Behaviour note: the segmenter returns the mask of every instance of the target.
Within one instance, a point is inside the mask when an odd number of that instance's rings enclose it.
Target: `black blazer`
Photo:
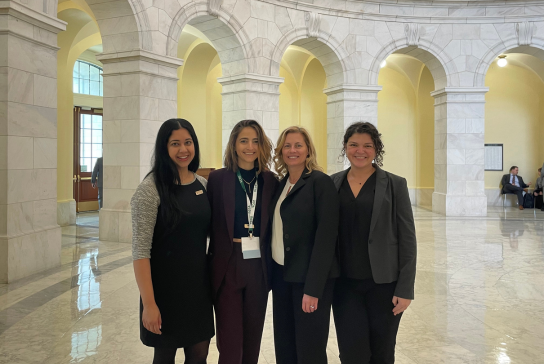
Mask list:
[[[234,220],[235,216],[235,192],[236,174],[230,170],[223,168],[210,173],[207,186],[207,193],[212,210],[212,222],[210,236],[210,244],[208,250],[213,292],[215,297],[223,281],[233,249]],[[272,172],[264,171],[262,174],[264,182],[261,204],[261,229],[260,233],[261,259],[265,281],[270,289],[268,269],[270,259],[267,238],[271,235],[268,231],[271,227],[268,213],[270,203],[279,183]]]
[[[304,283],[304,293],[312,297],[321,298],[327,279],[338,277],[340,272],[335,252],[339,219],[339,199],[332,181],[328,175],[319,171],[313,171],[309,174],[306,169],[284,200],[280,208],[283,228],[284,256],[284,280],[288,282]],[[282,180],[271,203],[269,214],[273,220],[275,208],[288,179],[288,174]]]
[[[507,185],[511,185],[511,182],[510,173],[503,175],[501,182],[501,184],[502,188],[501,189],[503,195],[505,193],[504,188]],[[516,176],[518,179],[519,184],[521,188],[525,188],[529,186],[525,184],[522,177],[518,175],[519,176]]]
[[[416,257],[417,247],[414,220],[406,180],[376,167],[376,185],[368,245],[372,273],[374,281],[379,284],[390,283],[397,280],[397,284],[394,295],[401,298],[414,299],[414,290],[416,270]],[[337,173],[331,176],[338,192],[349,169]],[[345,257],[346,264],[361,264],[357,261],[350,261],[349,257]]]

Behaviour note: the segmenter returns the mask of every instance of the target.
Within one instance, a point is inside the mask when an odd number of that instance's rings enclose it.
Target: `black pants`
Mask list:
[[[328,280],[321,298],[318,302],[317,310],[312,313],[305,313],[302,309],[303,289],[305,284],[287,282],[283,281],[283,267],[273,261],[272,274],[273,309],[274,336],[276,360],[276,364],[327,364],[327,358],[326,349],[328,340],[330,321],[330,315],[335,279]]]
[[[503,189],[504,189],[505,192],[516,194],[518,198],[518,202],[519,206],[523,206],[523,195],[524,189],[520,187],[509,184],[507,185],[505,185]]]
[[[397,332],[402,314],[395,316],[392,312],[394,307],[392,301],[397,282],[386,284],[377,284],[371,279],[363,280],[340,278],[336,282],[333,305],[333,311],[337,335],[341,364],[392,364],[395,360],[395,349]]]
[[[535,209],[542,209],[543,205],[543,196],[539,194],[544,190],[540,189],[535,189],[533,192],[534,200],[535,206],[534,204]],[[538,195],[534,196],[534,194],[535,193]]]

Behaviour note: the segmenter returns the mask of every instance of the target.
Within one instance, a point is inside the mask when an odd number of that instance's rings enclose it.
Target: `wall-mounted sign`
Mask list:
[[[485,154],[485,158],[484,167],[485,171],[503,171],[503,144],[485,144],[484,146]]]

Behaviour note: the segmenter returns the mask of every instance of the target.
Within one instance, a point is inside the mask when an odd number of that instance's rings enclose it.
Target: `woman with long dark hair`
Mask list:
[[[214,171],[209,175],[208,193],[212,210],[212,224],[209,253],[217,328],[217,344],[219,352],[219,364],[256,364],[258,360],[266,310],[269,288],[268,259],[268,240],[270,227],[269,222],[268,207],[278,183],[270,169],[272,144],[259,123],[254,120],[243,120],[236,124],[232,130],[225,152],[224,161],[225,168]]]
[[[373,124],[366,122],[357,122],[347,128],[343,141],[343,154],[350,161],[350,168],[332,175],[340,203],[340,222],[338,235],[341,276],[336,282],[333,304],[333,310],[341,364],[384,363],[394,363],[396,337],[402,314],[414,298],[414,288],[416,269],[416,238],[414,220],[406,180],[381,169],[384,151],[381,135]]]
[[[185,119],[170,119],[163,123],[157,135],[152,169],[138,187],[131,200],[133,237],[132,242],[133,265],[140,294],[140,337],[145,346],[155,347],[153,364],[174,364],[177,348],[184,348],[186,364],[205,364],[210,340],[214,334],[213,312],[206,255],[206,243],[210,225],[211,211],[206,191],[206,180],[195,173],[199,167],[200,155],[198,140],[192,125]]]

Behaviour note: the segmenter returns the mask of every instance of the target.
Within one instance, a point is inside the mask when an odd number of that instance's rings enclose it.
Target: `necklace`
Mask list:
[[[242,178],[242,179],[248,186],[255,180],[256,176],[254,176],[252,180],[249,182],[246,181],[246,180]]]

